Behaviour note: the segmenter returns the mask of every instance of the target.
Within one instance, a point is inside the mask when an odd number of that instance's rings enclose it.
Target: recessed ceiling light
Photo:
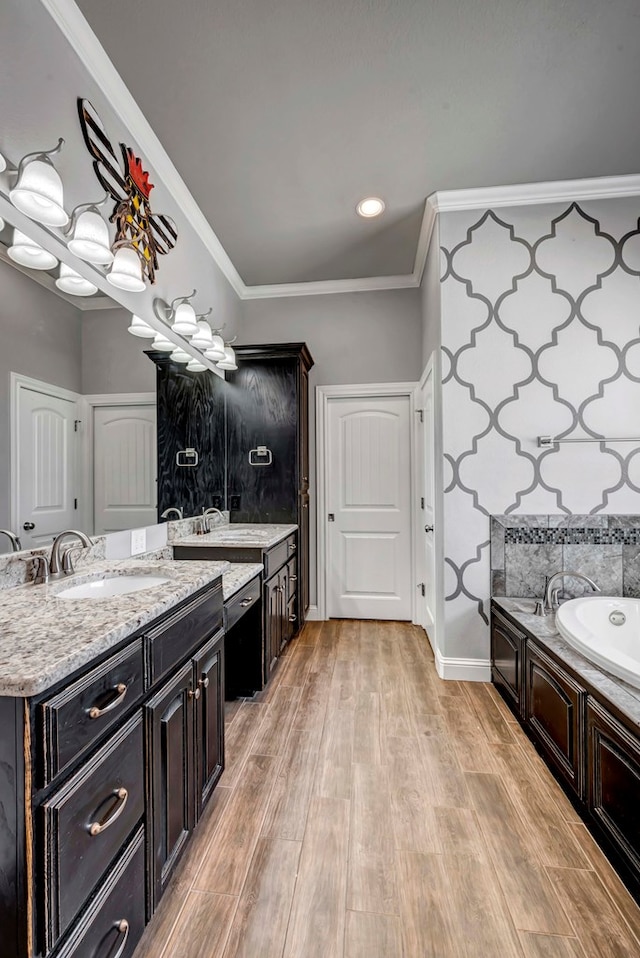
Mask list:
[[[385,204],[383,200],[377,197],[368,197],[361,200],[356,207],[356,211],[361,217],[370,218],[380,215],[385,210]]]

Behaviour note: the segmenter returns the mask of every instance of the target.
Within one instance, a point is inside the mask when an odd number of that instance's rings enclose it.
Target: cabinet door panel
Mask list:
[[[201,814],[210,795],[221,776],[224,765],[224,634],[222,630],[206,645],[195,660],[195,672],[197,685],[201,694],[197,701],[196,716],[196,736],[195,740],[198,788],[197,817]]]
[[[158,902],[173,868],[179,859],[194,823],[193,762],[193,666],[190,660],[145,706],[148,719],[148,742],[151,763],[152,857],[154,905]]]
[[[596,818],[620,851],[636,870],[640,870],[640,818],[637,813],[640,806],[640,744],[636,738],[631,737],[624,727],[599,704],[589,698],[587,712],[589,755],[589,775],[587,800],[590,811]]]
[[[567,674],[531,642],[527,642],[526,652],[526,716],[529,726],[548,757],[579,797],[583,797],[584,787],[584,733],[583,710],[585,693]]]
[[[519,714],[522,710],[523,703],[522,688],[522,662],[524,646],[524,636],[505,619],[494,611],[492,615],[491,644],[492,676],[494,681],[506,695]]]
[[[51,948],[69,925],[118,853],[129,835],[142,818],[144,810],[144,762],[142,716],[140,710],[91,760],[43,805],[47,908],[47,943]]]

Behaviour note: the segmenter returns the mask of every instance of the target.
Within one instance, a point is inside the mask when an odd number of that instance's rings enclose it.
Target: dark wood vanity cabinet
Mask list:
[[[129,958],[224,768],[224,649],[222,585],[219,578],[98,660],[88,664],[56,687],[33,699],[0,697],[0,958],[112,958]]]

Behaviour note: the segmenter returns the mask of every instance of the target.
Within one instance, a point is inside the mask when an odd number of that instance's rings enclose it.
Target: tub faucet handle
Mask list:
[[[534,615],[541,617],[546,617],[547,613],[545,606],[545,602],[543,598],[542,600],[538,599],[540,600],[536,600]]]

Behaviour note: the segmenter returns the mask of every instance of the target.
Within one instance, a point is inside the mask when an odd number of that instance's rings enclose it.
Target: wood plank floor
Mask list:
[[[492,686],[439,680],[425,633],[406,623],[333,621],[308,624],[284,657],[268,689],[248,701],[229,703],[227,722],[227,770],[134,958],[607,958],[640,956],[640,912]]]

